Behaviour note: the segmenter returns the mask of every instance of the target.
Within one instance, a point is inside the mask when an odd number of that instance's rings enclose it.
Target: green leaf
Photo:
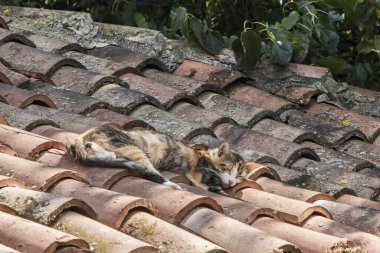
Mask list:
[[[233,40],[232,46],[237,64],[236,68],[243,71],[248,71],[254,69],[259,61],[260,56],[261,44],[261,40],[259,35],[251,29],[245,29],[241,34],[240,39]]]
[[[186,9],[182,7],[177,7],[179,8],[173,8],[170,13],[171,24],[170,31],[174,33],[180,30],[183,33],[185,25],[186,25],[188,18],[187,10]]]
[[[293,28],[293,27],[297,22],[300,16],[300,14],[296,11],[292,11],[288,16],[282,19],[281,23],[285,28],[289,30]]]
[[[332,57],[328,57],[325,59],[319,59],[315,60],[315,64],[319,66],[325,67],[330,69],[330,70],[333,74],[334,75],[339,75],[346,74],[350,71],[352,67],[347,61],[340,57],[336,56]]]
[[[146,19],[142,13],[138,12],[134,12],[133,14],[135,23],[136,23],[138,27],[145,28],[149,28],[149,25]]]
[[[315,27],[316,31],[317,29],[317,34],[319,34],[319,39],[321,43],[330,56],[336,53],[338,49],[337,48],[339,42],[339,38],[338,34],[334,31],[326,28],[326,27],[321,24],[317,24]]]
[[[293,32],[295,36],[299,39],[301,46],[302,47],[296,48],[294,49],[294,53],[293,58],[296,63],[302,63],[306,57],[308,53],[309,49],[310,39],[307,33],[302,33],[296,30],[296,31]]]
[[[356,85],[363,85],[367,79],[368,75],[366,70],[363,64],[361,63],[357,63],[359,64],[354,65],[349,76],[349,78],[351,82],[351,84]]]
[[[284,65],[290,62],[293,53],[293,49],[291,45],[286,39],[284,35],[280,31],[273,27],[269,27],[269,31],[273,33],[276,39],[273,43],[272,52],[272,61],[276,63]]]

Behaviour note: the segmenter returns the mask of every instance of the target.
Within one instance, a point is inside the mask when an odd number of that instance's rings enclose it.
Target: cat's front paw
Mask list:
[[[162,184],[173,188],[179,190],[183,190],[183,188],[177,184],[170,181],[167,181]]]

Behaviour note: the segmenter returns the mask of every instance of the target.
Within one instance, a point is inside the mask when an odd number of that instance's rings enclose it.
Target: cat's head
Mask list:
[[[237,153],[233,151],[228,143],[224,142],[219,148],[209,148],[205,145],[201,144],[196,144],[192,147],[199,152],[199,154],[206,159],[208,163],[218,174],[222,182],[223,188],[229,188],[234,186],[244,180],[248,173],[248,169],[246,165],[246,161]]]

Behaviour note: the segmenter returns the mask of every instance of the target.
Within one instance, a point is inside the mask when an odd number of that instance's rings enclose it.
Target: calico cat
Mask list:
[[[84,163],[95,164],[99,166],[116,167],[125,167],[136,173],[140,177],[178,189],[182,189],[179,185],[170,181],[159,172],[163,170],[175,168],[177,173],[184,175],[197,187],[207,190],[225,195],[223,188],[229,188],[242,181],[248,173],[246,163],[243,158],[232,150],[227,142],[223,143],[219,148],[212,149],[202,144],[196,144],[191,148],[186,145],[182,142],[165,135],[149,130],[143,129],[125,130],[114,124],[109,124],[93,128],[81,134],[69,148],[69,151],[75,159]]]

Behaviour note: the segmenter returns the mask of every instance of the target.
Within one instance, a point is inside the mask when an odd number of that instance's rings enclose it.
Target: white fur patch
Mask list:
[[[178,190],[182,190],[182,187],[177,184],[170,181],[167,181],[162,184],[173,188]]]
[[[105,151],[101,151],[103,152],[96,152],[95,156],[97,159],[108,160],[115,160],[116,158],[116,154],[113,152]]]

